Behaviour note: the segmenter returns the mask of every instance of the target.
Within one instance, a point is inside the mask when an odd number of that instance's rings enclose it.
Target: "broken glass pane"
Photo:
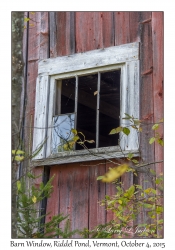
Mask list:
[[[75,125],[74,123],[75,121],[75,114],[64,114],[66,115],[62,115],[53,117],[53,125],[54,127],[52,131],[52,154],[59,153],[57,152],[69,151],[74,149],[74,143],[71,142],[73,142],[72,139],[74,136],[74,135],[71,131],[71,129],[73,129]]]

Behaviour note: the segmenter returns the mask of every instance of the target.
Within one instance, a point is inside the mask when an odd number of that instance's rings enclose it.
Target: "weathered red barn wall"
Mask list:
[[[33,14],[29,14],[30,19],[27,38],[28,40],[28,48],[27,69],[27,94],[25,120],[25,138],[26,146],[31,153],[33,130],[33,122],[35,99],[35,87],[39,60],[44,58],[62,56],[117,45],[138,41],[140,42],[141,78],[140,87],[140,118],[144,121],[143,132],[141,138],[141,151],[143,160],[149,162],[159,161],[163,159],[163,152],[161,147],[153,144],[148,146],[148,139],[154,135],[151,131],[152,123],[163,117],[163,12],[49,12],[36,12]],[[104,161],[79,163],[51,166],[50,175],[56,174],[53,183],[54,191],[47,203],[47,212],[51,211],[51,214],[45,219],[49,220],[51,216],[59,213],[70,214],[71,225],[72,229],[87,227],[91,229],[97,224],[106,222],[107,220],[112,219],[112,215],[103,208],[97,202],[103,199],[106,194],[110,195],[115,193],[115,187],[110,184],[106,184],[96,181],[96,177],[105,173],[113,164]],[[122,177],[126,187],[133,183],[133,178],[132,174],[128,173]],[[140,174],[138,178],[134,177],[134,182],[140,183],[146,187],[147,183],[143,183],[143,174]],[[153,164],[158,174],[163,171],[163,164]],[[41,172],[43,167],[38,167],[37,171]],[[144,215],[137,219],[139,221]],[[159,132],[163,133],[163,129]]]

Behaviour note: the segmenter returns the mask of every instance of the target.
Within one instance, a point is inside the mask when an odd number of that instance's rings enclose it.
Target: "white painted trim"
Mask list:
[[[140,43],[136,42],[135,43],[131,43],[118,46],[109,47],[107,48],[89,51],[87,52],[74,54],[72,55],[46,59],[39,62],[38,70],[38,74],[51,75],[56,75],[71,72],[83,70],[91,68],[102,67],[107,65],[111,65],[123,63],[139,59],[139,44]]]

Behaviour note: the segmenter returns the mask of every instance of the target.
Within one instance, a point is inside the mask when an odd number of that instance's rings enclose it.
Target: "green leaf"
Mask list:
[[[118,203],[121,204],[123,203],[122,200],[118,200]]]
[[[28,171],[27,176],[32,179],[36,179],[36,177],[29,172]]]
[[[128,193],[130,198],[133,196],[135,189],[134,185],[133,185],[128,189],[127,193]]]
[[[102,180],[104,176],[99,176],[98,175],[97,180]]]
[[[132,162],[135,163],[139,163],[137,160],[133,159]]]
[[[153,205],[145,203],[142,205],[146,208],[152,208]]]
[[[157,138],[153,137],[151,139],[150,137],[149,144],[152,144],[155,140]]]
[[[71,129],[71,132],[75,135],[77,135],[77,130],[75,129]]]
[[[73,137],[72,140],[75,142],[80,139],[79,136],[77,136],[77,135]]]
[[[25,152],[20,150],[12,150],[12,154],[15,155],[25,154]]]
[[[124,127],[122,131],[124,131],[122,132],[128,136],[130,132],[130,130],[126,127]]]
[[[37,200],[36,196],[33,196],[32,199],[33,203],[36,203],[37,201]]]
[[[16,155],[15,158],[16,161],[20,161],[19,162],[24,160],[24,156],[20,156]]]
[[[156,172],[152,169],[150,169],[150,173],[155,176],[156,174]]]
[[[129,159],[132,159],[134,155],[135,154],[129,153],[128,156]]]
[[[152,127],[153,131],[154,130],[158,129],[159,125],[160,124],[154,124]]]
[[[30,18],[24,18],[24,22],[26,22],[30,20]]]
[[[128,118],[132,118],[129,114],[125,113],[124,113]]]
[[[118,127],[113,129],[112,129],[109,134],[115,134],[120,132],[124,129],[122,127]]]
[[[158,184],[160,184],[161,180],[160,179],[156,179],[155,183]]]
[[[158,139],[157,142],[162,146],[164,146],[164,143],[162,139]]]
[[[18,179],[17,184],[17,190],[19,191],[21,188],[21,183]]]

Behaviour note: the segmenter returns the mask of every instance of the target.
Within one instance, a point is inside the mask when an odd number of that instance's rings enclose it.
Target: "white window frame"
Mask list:
[[[35,114],[34,123],[33,146],[33,151],[34,153],[41,144],[47,137],[47,139],[39,153],[34,158],[35,165],[38,165],[38,160],[40,165],[60,164],[70,162],[75,162],[93,160],[105,158],[117,158],[121,157],[125,154],[132,152],[137,156],[139,144],[139,139],[136,130],[130,128],[130,133],[128,136],[124,135],[120,138],[120,146],[117,146],[91,149],[92,154],[87,150],[78,150],[66,152],[61,152],[56,155],[51,156],[51,143],[54,111],[55,107],[56,81],[61,79],[80,76],[94,73],[120,69],[121,70],[120,93],[120,126],[128,126],[128,120],[124,120],[121,118],[125,117],[125,113],[132,115],[139,119],[139,110],[140,80],[139,46],[138,42],[85,52],[67,56],[46,59],[39,62],[38,71],[38,75],[36,85]]]

